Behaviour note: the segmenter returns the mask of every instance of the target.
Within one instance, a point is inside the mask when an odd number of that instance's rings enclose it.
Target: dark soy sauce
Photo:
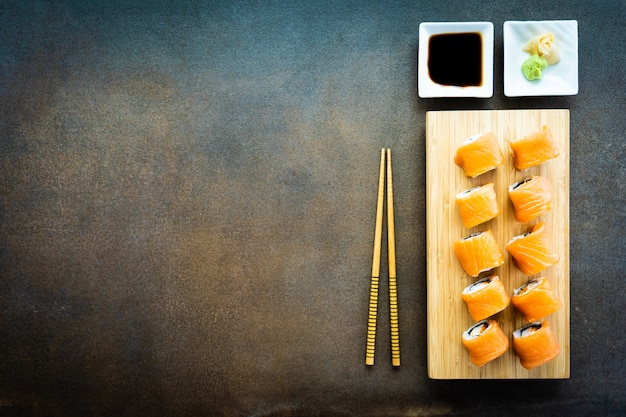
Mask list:
[[[472,86],[480,86],[482,82],[482,38],[480,33],[469,32],[467,33],[451,33],[432,35],[429,40],[429,46],[428,67],[429,75],[433,82],[439,84],[465,87]]]

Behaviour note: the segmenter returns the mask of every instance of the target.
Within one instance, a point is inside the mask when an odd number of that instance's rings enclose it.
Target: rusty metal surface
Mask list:
[[[580,16],[569,3],[531,7],[505,2],[486,14],[480,1],[446,3],[264,2],[27,2],[8,1],[0,4],[0,415],[61,416],[77,415],[188,416],[325,416],[519,415],[534,413],[565,415],[621,415],[626,411],[624,330],[618,319],[623,316],[624,226],[624,30],[624,2],[579,2]],[[495,382],[432,381],[426,377],[425,199],[424,113],[430,109],[571,108],[571,235],[572,377],[566,381]],[[419,100],[416,91],[417,32],[421,20],[492,20],[496,29],[495,91],[492,100]],[[581,94],[567,98],[505,99],[502,92],[501,25],[505,20],[551,17],[579,19]],[[383,146],[393,149],[397,257],[402,366],[391,369],[385,277],[382,281],[375,367],[364,365],[367,308],[379,151]]]

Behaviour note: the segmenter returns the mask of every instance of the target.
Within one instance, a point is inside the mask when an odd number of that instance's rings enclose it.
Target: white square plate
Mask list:
[[[489,22],[424,22],[419,25],[418,75],[418,95],[422,98],[449,97],[467,97],[488,98],[493,95],[493,61],[494,35],[493,24]],[[448,33],[480,33],[482,40],[482,65],[481,86],[466,86],[444,85],[434,82],[429,75],[428,66],[430,36]],[[452,63],[455,57],[451,56]]]
[[[504,23],[503,31],[504,51],[504,94],[509,97],[530,96],[557,96],[576,95],[578,91],[578,22],[574,20],[554,20],[552,21],[508,21]],[[560,61],[545,70],[541,79],[530,81],[525,78],[521,70],[522,64],[530,55],[522,49],[532,38],[546,32],[552,32],[560,52]]]

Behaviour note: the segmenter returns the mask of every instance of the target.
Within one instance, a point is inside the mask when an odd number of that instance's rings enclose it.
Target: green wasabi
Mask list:
[[[522,67],[522,72],[526,79],[531,80],[529,81],[540,79],[542,78],[543,72],[548,66],[546,59],[536,54],[531,56],[523,62]]]

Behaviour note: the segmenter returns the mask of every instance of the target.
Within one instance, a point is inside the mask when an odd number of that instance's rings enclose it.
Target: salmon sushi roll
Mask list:
[[[520,311],[528,322],[532,322],[540,320],[561,308],[562,303],[553,290],[547,278],[543,277],[538,277],[531,280],[527,283],[514,290],[513,296],[511,297],[511,301],[515,308]]]
[[[466,304],[469,312],[473,320],[478,321],[485,319],[505,309],[509,304],[510,298],[504,287],[502,282],[497,275],[493,275],[479,280],[471,284],[464,289],[461,295],[462,299]]]
[[[557,357],[560,351],[560,347],[557,340],[547,322],[547,321],[541,322],[537,321],[526,325],[518,329],[513,332],[513,347],[520,360],[521,365],[525,368],[529,370],[542,365]]]
[[[507,249],[513,258],[518,268],[526,275],[532,275],[541,271],[558,262],[560,258],[558,254],[554,251],[543,222],[539,222],[533,227],[532,231],[512,238],[507,245]]]
[[[530,134],[520,139],[514,140],[510,142],[510,146],[513,152],[513,157],[514,165],[517,170],[524,170],[531,167],[539,165],[549,160],[557,157],[560,153],[553,136],[552,132],[548,126],[543,126],[541,130]]]
[[[454,162],[463,169],[466,176],[473,178],[496,168],[504,164],[504,155],[495,135],[492,132],[488,133],[475,135],[465,140],[457,150],[454,157]]]
[[[502,355],[509,349],[509,340],[502,330],[497,321],[493,320],[482,320],[464,331],[462,335],[462,343],[469,353],[471,362],[476,366],[480,367]]]
[[[463,269],[472,277],[476,277],[482,272],[488,271],[503,264],[504,262],[504,256],[497,243],[492,231],[488,230],[483,232],[476,233],[454,242],[454,247],[457,258]]]
[[[521,222],[529,222],[551,209],[552,195],[552,186],[550,181],[546,178],[542,176],[532,176],[514,184],[509,187],[509,196],[514,208],[515,218]]]
[[[471,228],[494,218],[499,214],[499,212],[494,185],[492,182],[484,185],[468,189],[456,195],[456,201],[463,224],[467,228]]]

